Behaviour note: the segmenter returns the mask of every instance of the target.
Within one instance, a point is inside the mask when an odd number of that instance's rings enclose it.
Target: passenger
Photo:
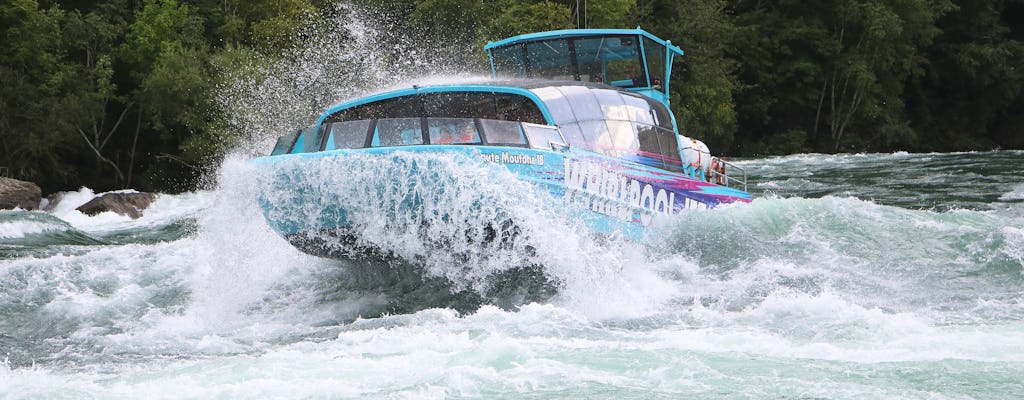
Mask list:
[[[475,129],[472,124],[467,124],[463,126],[461,130],[460,130],[457,142],[460,143],[467,143],[478,142]]]
[[[450,144],[454,142],[453,136],[451,132],[446,125],[441,127],[439,136],[435,143],[436,144]]]

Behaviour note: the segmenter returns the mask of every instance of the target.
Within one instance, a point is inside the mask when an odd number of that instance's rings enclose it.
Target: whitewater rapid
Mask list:
[[[0,398],[523,398],[666,398],[1011,399],[1023,397],[1024,355],[1024,208],[1014,167],[1024,160],[1020,151],[950,154],[807,155],[741,161],[757,184],[753,203],[688,214],[660,224],[644,243],[592,238],[570,223],[540,226],[552,240],[538,252],[559,282],[555,293],[497,305],[468,281],[456,284],[444,270],[415,270],[393,260],[329,260],[301,254],[267,228],[255,201],[258,188],[244,160],[225,162],[217,189],[177,195],[162,194],[138,221],[108,213],[87,218],[70,206],[95,194],[84,188],[52,212],[0,211]],[[984,166],[989,172],[983,181],[950,179],[949,164]],[[874,167],[896,159],[916,168],[879,177]],[[806,184],[779,183],[798,175]]]

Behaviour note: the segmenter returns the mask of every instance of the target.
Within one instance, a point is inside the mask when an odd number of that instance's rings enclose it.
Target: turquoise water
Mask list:
[[[329,260],[304,255],[270,232],[255,206],[260,184],[244,161],[231,159],[220,168],[216,190],[160,197],[139,221],[105,214],[89,218],[72,209],[93,194],[85,188],[51,212],[0,211],[0,398],[397,398],[1024,399],[1024,151],[948,154],[801,155],[743,160],[755,201],[662,221],[643,244],[590,235],[568,219],[521,219],[537,243],[526,258],[544,265],[548,290],[536,290],[536,275],[494,281],[491,273],[511,268],[493,260],[451,257],[411,236],[381,237],[379,242],[428,266],[393,259]],[[536,215],[560,215],[557,206],[538,206]],[[514,190],[506,201],[512,205],[530,194]],[[374,171],[350,171],[366,180]]]

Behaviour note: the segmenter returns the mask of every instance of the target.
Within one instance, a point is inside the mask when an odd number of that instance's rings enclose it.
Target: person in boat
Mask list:
[[[441,126],[439,135],[437,139],[434,143],[437,144],[450,144],[454,142],[454,138],[451,131],[449,130],[447,126]]]
[[[471,143],[479,141],[477,137],[475,128],[472,123],[463,124],[456,139],[456,143]]]

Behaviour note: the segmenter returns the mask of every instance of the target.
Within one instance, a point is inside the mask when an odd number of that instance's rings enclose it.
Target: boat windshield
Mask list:
[[[549,150],[567,146],[557,127],[516,121],[466,118],[386,118],[366,120],[327,122],[316,132],[303,132],[298,141],[290,134],[275,147],[273,155],[308,151],[315,151],[420,145],[472,145],[526,147]],[[318,140],[318,145],[311,146],[302,138],[307,136],[309,141]],[[290,149],[284,143],[293,143]]]
[[[648,66],[643,61],[639,37],[635,35],[606,35],[591,37],[558,38],[522,43],[516,43],[491,49],[496,75],[508,77],[559,80],[572,80],[588,82],[600,82],[623,88],[645,87],[652,86],[648,81],[647,72]]]

